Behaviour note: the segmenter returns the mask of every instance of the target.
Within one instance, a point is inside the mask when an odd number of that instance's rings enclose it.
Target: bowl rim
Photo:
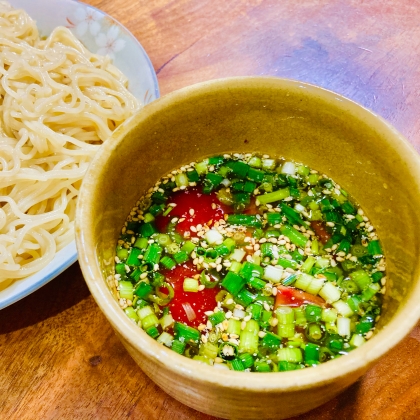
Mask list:
[[[303,369],[299,371],[271,373],[268,379],[265,373],[254,372],[250,374],[213,368],[180,355],[158,343],[132,322],[121,309],[103,279],[95,258],[95,245],[89,232],[89,216],[90,200],[89,185],[83,181],[77,209],[76,224],[76,241],[79,254],[79,260],[84,278],[95,300],[115,330],[132,346],[141,350],[142,355],[164,366],[175,374],[208,384],[233,389],[250,390],[254,392],[280,391],[284,392],[308,389],[332,382],[351,373],[361,376],[370,366],[399,343],[415,326],[420,318],[420,307],[417,303],[420,296],[420,281],[417,282],[405,304],[377,334],[361,346],[347,355],[310,369]],[[305,82],[289,79],[265,76],[245,76],[210,80],[185,87],[164,96],[148,105],[119,128],[113,135],[113,141],[106,142],[92,161],[87,176],[99,170],[128,132],[137,124],[155,114],[162,112],[173,103],[195,95],[200,96],[209,90],[228,87],[233,84],[240,87],[270,84],[278,88],[305,89],[308,94],[321,98],[337,101],[343,109],[356,115],[360,114],[373,116],[374,128],[392,138],[391,144],[410,158],[406,163],[417,173],[420,181],[420,157],[407,139],[382,117],[365,107],[333,91]],[[419,266],[413,276],[419,277]],[[386,338],[387,331],[392,331],[392,335]],[[92,179],[90,175],[84,179]]]

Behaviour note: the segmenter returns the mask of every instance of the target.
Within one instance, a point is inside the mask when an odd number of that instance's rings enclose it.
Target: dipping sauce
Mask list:
[[[130,319],[159,342],[180,354],[216,368],[241,371],[272,372],[292,370],[311,367],[346,354],[361,345],[373,335],[380,312],[382,296],[385,290],[385,260],[376,231],[365,214],[340,186],[326,176],[302,164],[255,154],[225,154],[189,164],[163,177],[134,207],[123,228],[116,248],[115,279],[120,305]]]

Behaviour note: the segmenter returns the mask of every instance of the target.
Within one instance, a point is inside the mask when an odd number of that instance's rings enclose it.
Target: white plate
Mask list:
[[[156,74],[148,56],[136,38],[124,27],[114,19],[100,10],[74,0],[8,0],[14,8],[23,8],[36,22],[41,36],[47,36],[57,26],[67,26],[85,46],[92,52],[102,54],[108,54],[113,58],[113,62],[127,77],[129,81],[129,89],[144,105],[160,97]],[[75,240],[58,253],[49,265],[36,274],[24,279],[16,281],[0,292],[0,310],[30,294],[57,276],[77,260]]]

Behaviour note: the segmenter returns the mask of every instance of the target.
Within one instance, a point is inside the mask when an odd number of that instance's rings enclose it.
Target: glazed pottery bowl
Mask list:
[[[218,417],[243,419],[286,418],[307,411],[328,401],[358,379],[383,355],[401,341],[416,324],[420,316],[420,211],[420,159],[404,138],[380,117],[359,105],[332,92],[300,82],[275,78],[250,77],[210,81],[179,90],[153,102],[118,129],[97,154],[83,182],[77,209],[77,244],[80,265],[91,293],[129,352],[144,372],[166,392],[183,403],[195,409]],[[179,355],[155,341],[133,323],[120,308],[113,292],[112,274],[116,242],[127,215],[140,197],[162,176],[184,164],[224,152],[259,152],[300,161],[328,175],[349,192],[360,205],[376,227],[387,258],[388,279],[382,315],[373,338],[348,355],[313,368],[281,373],[250,373],[220,370]]]

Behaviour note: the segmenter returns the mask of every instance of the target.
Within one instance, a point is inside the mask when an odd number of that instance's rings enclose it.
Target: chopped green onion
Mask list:
[[[196,172],[200,175],[206,174],[208,170],[208,160],[206,159],[201,162],[199,162],[195,164],[195,168]]]
[[[148,245],[148,239],[144,237],[138,237],[134,243],[133,246],[142,250],[146,249]]]
[[[321,318],[322,309],[321,307],[316,305],[308,304],[305,308],[305,315],[306,319],[310,322],[316,322],[320,320]]]
[[[258,169],[250,168],[247,175],[249,180],[255,181],[259,183],[263,181],[265,175],[264,171]]]
[[[208,194],[220,185],[224,178],[223,176],[213,173],[210,172],[206,174],[206,175],[203,182],[203,192],[204,194]]]
[[[362,301],[367,302],[372,299],[373,296],[379,291],[381,287],[380,284],[376,283],[373,283],[369,285],[367,289],[366,289],[362,292],[361,297]]]
[[[128,256],[128,249],[122,248],[117,248],[116,256],[121,260],[125,260]]]
[[[258,156],[254,156],[248,161],[248,165],[254,168],[261,168],[262,164],[262,160]]]
[[[241,360],[239,359],[235,359],[230,362],[231,364],[232,369],[236,371],[244,371],[245,369]]]
[[[319,295],[328,303],[332,303],[340,299],[341,295],[340,289],[329,282],[325,282],[321,290],[319,291]]]
[[[156,237],[154,237],[156,241],[160,246],[164,247],[173,242],[168,234],[157,234]]]
[[[151,236],[156,233],[157,233],[157,229],[154,225],[153,223],[145,223],[140,226],[139,232],[141,236],[146,238]]]
[[[231,318],[228,321],[228,326],[226,332],[229,334],[235,334],[239,336],[241,331],[241,321]]]
[[[312,256],[308,256],[304,263],[302,265],[300,270],[305,273],[310,273],[310,272],[316,261],[316,259]]]
[[[343,300],[339,300],[335,302],[332,305],[337,311],[339,314],[345,317],[349,317],[353,315],[354,313],[346,301],[345,303]]]
[[[153,288],[151,285],[143,281],[141,282],[140,282],[134,292],[135,295],[141,298],[145,298],[146,297],[152,292]]]
[[[272,212],[273,213],[268,213],[266,214],[267,218],[267,222],[269,226],[274,226],[280,224],[282,221],[282,217],[280,213]]]
[[[272,192],[257,196],[257,200],[258,200],[260,204],[266,204],[282,200],[290,196],[290,192],[289,188],[283,188],[285,189],[280,189]]]
[[[200,283],[203,285],[207,288],[213,288],[217,285],[218,285],[220,281],[220,277],[219,273],[215,273],[212,271],[206,272],[204,269],[200,274]]]
[[[335,322],[337,318],[337,311],[333,308],[323,308],[322,311],[321,316],[321,320],[328,323]]]
[[[246,311],[250,313],[252,318],[253,319],[258,321],[260,319],[262,312],[263,308],[262,305],[261,305],[257,303],[251,303],[246,309]]]
[[[227,223],[234,225],[240,225],[250,227],[262,227],[262,222],[259,215],[234,214],[230,214],[227,219]]]
[[[273,351],[274,350],[278,349],[281,343],[281,338],[273,333],[269,332],[267,332],[261,340],[260,342],[261,346],[265,347]]]
[[[226,319],[225,314],[223,311],[218,311],[220,312],[216,312],[211,315],[208,316],[208,319],[212,324],[214,326],[221,323],[222,322]]]
[[[351,322],[350,318],[342,317],[338,317],[337,320],[337,331],[340,336],[345,337],[349,337],[351,333],[350,332]]]
[[[264,272],[264,269],[260,266],[256,264],[251,263],[247,261],[242,265],[241,271],[240,269],[239,275],[249,281],[252,277],[259,277],[263,276]]]
[[[294,312],[292,308],[288,306],[279,306],[276,310],[276,316],[279,324],[293,324],[295,319],[294,314]]]
[[[189,258],[188,254],[184,251],[180,251],[174,254],[173,253],[173,257],[176,263],[178,264],[182,264],[186,262]]]
[[[199,355],[209,358],[207,359],[213,360],[217,357],[219,349],[219,347],[215,344],[211,342],[207,342],[200,345],[199,354]]]
[[[320,347],[317,345],[312,343],[308,343],[305,345],[304,352],[304,358],[305,364],[310,365],[318,364],[319,362],[319,353]]]
[[[250,166],[243,162],[239,161],[232,161],[227,163],[227,166],[231,168],[232,169],[232,173],[238,177],[239,178],[246,178],[247,175],[249,170],[250,170]]]
[[[153,325],[147,328],[146,328],[143,323],[142,325],[148,335],[155,339],[159,336],[159,332],[155,325],[154,327]]]
[[[188,278],[188,277],[184,279],[183,284],[183,290],[186,292],[198,292],[199,284],[198,280],[192,278]]]
[[[139,261],[139,257],[142,253],[142,251],[140,249],[133,247],[131,250],[126,262],[127,265],[134,266],[139,266],[141,263],[140,259]]]
[[[190,170],[186,172],[187,177],[188,177],[189,182],[198,182],[200,179],[198,172],[195,170]]]
[[[133,300],[133,286],[131,282],[129,281],[120,281],[118,285],[119,290],[119,294],[121,298],[130,299],[128,300]]]
[[[365,314],[356,325],[356,332],[360,334],[364,334],[368,332],[373,328],[374,324],[374,318],[369,314]]]
[[[144,255],[144,261],[152,264],[156,264],[159,262],[161,254],[162,254],[162,247],[161,247],[156,243],[151,243],[147,249]]]
[[[352,280],[356,283],[360,290],[364,290],[365,289],[370,285],[371,281],[370,277],[366,271],[362,270],[358,270],[353,272],[349,275],[351,279]]]
[[[283,235],[287,236],[291,241],[293,243],[298,246],[302,248],[305,248],[307,241],[308,243],[308,238],[300,232],[291,226],[287,225],[283,225],[280,229]]]
[[[296,280],[294,286],[302,290],[306,291],[310,285],[311,283],[315,278],[312,276],[308,274],[303,273],[299,275],[298,275]]]
[[[276,267],[271,265],[267,265],[264,269],[263,279],[275,284],[280,282],[283,276],[283,268],[281,267]]]
[[[298,369],[298,365],[296,363],[292,363],[287,361],[279,361],[278,365],[279,369],[279,371],[283,372],[284,371],[289,371]]]
[[[243,288],[237,293],[236,298],[237,302],[245,307],[252,303],[256,298],[256,295],[254,294],[250,291],[245,288]]]
[[[200,331],[192,327],[191,327],[179,322],[175,322],[174,328],[175,338],[178,340],[182,341],[182,338],[186,343],[193,344],[198,344],[201,336]]]
[[[159,323],[159,321],[155,313],[153,313],[140,320],[142,323],[142,328],[146,330],[151,327],[156,327]],[[141,318],[140,314],[139,317]]]
[[[280,348],[277,352],[277,357],[279,361],[283,361],[293,363],[299,363],[303,361],[303,359],[302,352],[300,348],[291,348],[285,347],[287,348]]]
[[[240,359],[245,369],[252,367],[254,363],[254,359],[250,353],[243,353],[238,356],[239,361]]]
[[[168,314],[164,314],[160,320],[160,323],[163,330],[174,327],[173,326],[175,321],[170,313],[166,313]]]
[[[320,325],[316,322],[312,322],[307,325],[305,333],[309,341],[313,341],[318,342],[324,337],[324,333],[322,330]],[[342,319],[346,319],[350,320],[348,318],[344,318]]]
[[[297,308],[293,308],[295,320],[295,325],[302,327],[304,327],[307,325],[307,321],[305,313],[305,310],[303,306]]]
[[[172,347],[173,337],[173,336],[168,333],[164,331],[163,331],[156,340],[160,343],[163,344],[168,347]]]
[[[172,350],[181,355],[184,353],[186,347],[186,343],[182,341],[176,339],[172,341]]]
[[[256,372],[271,372],[271,369],[269,364],[265,361],[256,360],[254,363],[254,367]]]
[[[125,307],[124,311],[128,317],[136,322],[140,321],[138,315],[133,307],[130,306],[126,308]]]
[[[257,321],[250,319],[246,324],[244,330],[242,330],[240,336],[240,340],[238,349],[239,353],[252,353],[250,354],[257,353],[258,349],[259,335],[258,337],[259,329],[259,325]]]
[[[292,224],[297,224],[301,225],[306,226],[306,224],[301,217],[299,212],[295,211],[295,210],[284,203],[281,203],[280,206],[282,212],[286,217]]]
[[[238,263],[235,265],[235,269],[231,268],[230,272],[231,271],[237,271],[236,268],[239,267],[239,270],[242,266],[243,265],[239,263],[242,261],[246,254],[245,250],[244,250],[240,248],[236,248],[232,253],[229,258],[231,260],[235,260],[232,262],[232,266],[233,266],[236,261]]]
[[[365,343],[366,341],[366,339],[361,335],[356,333],[354,334],[353,334],[349,342],[350,346],[354,347],[358,347]]]
[[[161,258],[160,263],[161,264],[167,269],[171,269],[175,267],[176,266],[176,262],[171,258],[169,256],[165,255],[165,256]]]
[[[383,273],[379,271],[375,272],[371,275],[371,277],[373,282],[376,283],[380,281],[383,277]]]
[[[382,255],[382,250],[380,244],[378,240],[373,240],[368,243],[368,253],[374,256]]]
[[[239,275],[231,271],[229,271],[225,277],[222,282],[222,286],[227,290],[233,295],[236,296],[239,292],[245,285],[246,283],[246,279],[245,279]]]

